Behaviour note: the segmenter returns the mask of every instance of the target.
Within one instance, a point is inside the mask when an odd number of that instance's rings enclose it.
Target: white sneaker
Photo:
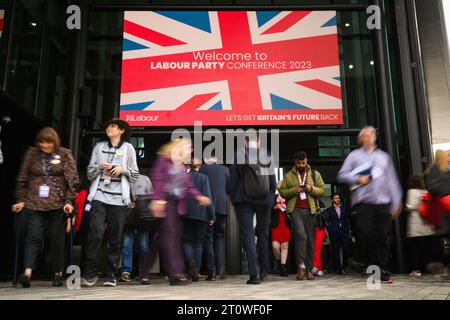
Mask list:
[[[317,274],[317,276],[324,276],[324,272],[322,271],[318,271]]]
[[[114,275],[109,275],[106,280],[107,281],[104,281],[103,285],[106,286],[113,287],[117,286],[117,281]]]
[[[81,278],[81,285],[85,286],[90,287],[94,286],[98,280],[98,277],[97,276],[92,279],[88,279],[84,277]]]

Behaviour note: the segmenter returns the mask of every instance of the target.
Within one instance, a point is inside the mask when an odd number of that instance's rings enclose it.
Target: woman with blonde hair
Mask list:
[[[187,209],[186,198],[189,197],[195,198],[200,205],[208,207],[211,203],[210,199],[200,194],[193,184],[184,164],[185,160],[190,158],[192,150],[191,143],[188,139],[176,139],[161,147],[159,151],[150,175],[153,184],[154,192],[151,199],[150,209],[157,220],[157,226],[159,251],[171,285],[181,285],[189,283],[187,277],[183,274],[184,266],[184,262],[181,250],[181,216],[186,215]],[[150,250],[145,259],[143,267],[141,268],[140,277],[142,283],[148,283],[148,271],[153,263],[154,254],[152,255]]]
[[[436,235],[442,237],[448,237],[450,234],[450,151],[436,150],[435,160],[433,164],[426,173],[426,187],[431,196],[429,203],[429,213],[428,220],[436,226]],[[448,263],[449,265],[448,256],[443,260],[448,259],[442,264],[441,262],[428,264],[428,269],[431,273],[440,274],[438,273],[448,274],[449,270]]]
[[[33,270],[36,266],[36,260],[40,250],[45,231],[47,230],[49,237],[51,264],[52,271],[54,275],[53,286],[63,286],[64,252],[65,236],[68,220],[68,215],[74,211],[73,207],[79,185],[79,179],[74,159],[70,150],[60,147],[60,137],[53,128],[45,127],[38,133],[34,147],[29,148],[24,157],[17,181],[16,197],[18,202],[12,206],[12,212],[19,213],[25,208],[28,212],[26,224],[26,231],[24,249],[24,263],[25,271],[19,278],[19,283],[25,288],[30,287],[30,280]]]

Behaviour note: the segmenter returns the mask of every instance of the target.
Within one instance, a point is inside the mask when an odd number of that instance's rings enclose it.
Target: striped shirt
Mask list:
[[[108,175],[110,170],[102,169],[99,168],[100,163],[103,161],[110,163],[114,166],[123,166],[123,156],[128,144],[121,142],[118,146],[114,146],[110,143],[106,142],[107,143],[100,143],[98,153],[93,152],[93,157],[99,157],[96,159],[91,159],[92,166],[88,167],[88,174],[91,179],[96,178],[100,174],[100,181],[97,190],[93,199],[111,205],[124,206],[122,191],[122,187],[121,176],[113,177]],[[134,148],[129,148],[128,153],[128,160],[126,160],[127,166],[123,168],[123,174],[127,176],[129,183],[133,182],[137,179],[139,172],[136,163],[136,156]]]

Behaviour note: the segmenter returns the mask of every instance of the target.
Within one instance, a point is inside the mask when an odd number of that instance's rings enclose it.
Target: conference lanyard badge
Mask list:
[[[39,188],[39,197],[42,198],[47,198],[49,197],[50,187],[44,184],[45,185],[40,185]]]

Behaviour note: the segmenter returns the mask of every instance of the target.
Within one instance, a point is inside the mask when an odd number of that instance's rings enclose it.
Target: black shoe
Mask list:
[[[385,270],[382,270],[381,273],[380,279],[382,283],[390,284],[394,282],[393,281],[391,278],[391,273]]]
[[[250,279],[245,283],[250,284],[260,284],[261,282],[260,278],[259,280],[257,276],[250,276]]]
[[[216,276],[214,275],[208,275],[206,279],[204,280],[209,281],[216,281]]]
[[[183,285],[187,285],[191,283],[191,280],[190,280],[186,278],[175,277],[177,276],[173,277],[169,277],[169,284],[172,285],[176,285],[180,286]]]
[[[112,287],[116,287],[117,285],[117,280],[114,274],[110,274],[106,277],[108,278],[105,280],[103,285],[105,286]]]
[[[21,274],[18,279],[18,281],[22,286],[24,288],[29,288],[31,286],[30,277],[26,276],[25,274]]]
[[[288,274],[286,264],[281,264],[280,267],[280,276],[284,277],[288,277]]]
[[[390,275],[386,274],[383,274],[382,272],[381,277],[381,282],[385,284],[392,284],[393,282],[393,281]]]
[[[388,270],[386,269],[382,269],[381,272],[383,274],[385,274],[389,276],[392,276],[392,273]]]
[[[272,272],[274,275],[280,273],[281,273],[281,269],[282,267],[281,262],[280,260],[276,260],[276,262],[274,264],[273,272]]]
[[[64,283],[63,277],[59,275],[58,275],[54,277],[52,284],[53,287],[62,287]]]

